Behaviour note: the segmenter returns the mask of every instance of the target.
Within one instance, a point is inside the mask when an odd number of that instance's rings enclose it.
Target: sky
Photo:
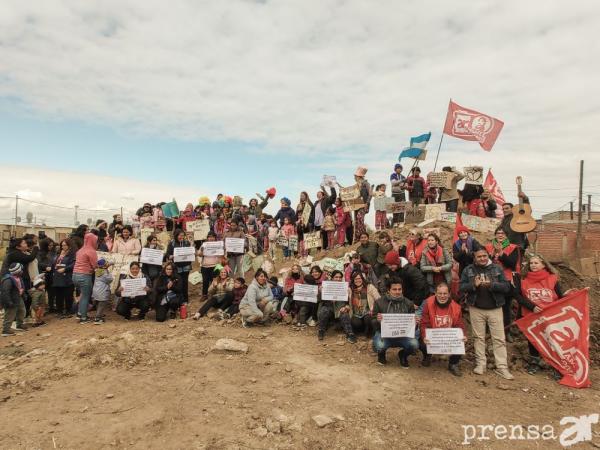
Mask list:
[[[0,5],[0,195],[61,206],[57,209],[20,200],[19,216],[30,212],[51,224],[72,222],[74,204],[79,206],[79,221],[106,216],[124,207],[127,213],[143,203],[176,199],[181,207],[203,195],[238,194],[246,200],[272,186],[296,203],[301,189],[314,197],[323,174],[336,175],[342,185],[349,185],[357,165],[368,167],[367,179],[375,184],[387,181],[400,152],[412,136],[432,131],[428,159],[421,164],[425,172],[432,171],[449,100],[504,120],[505,126],[491,152],[484,152],[477,143],[444,136],[437,167],[479,165],[492,169],[508,201],[516,197],[515,175],[521,175],[536,216],[559,209],[577,197],[579,160],[585,160],[584,191],[600,209],[600,160],[596,146],[600,133],[600,40],[600,3],[595,1],[543,2],[501,1],[482,2],[318,0],[276,1],[53,1],[40,2],[4,0]],[[14,217],[14,200],[0,198],[0,222]],[[276,212],[276,201],[266,211]]]

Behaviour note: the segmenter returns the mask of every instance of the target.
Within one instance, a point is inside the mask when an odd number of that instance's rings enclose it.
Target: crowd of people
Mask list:
[[[338,327],[352,344],[360,333],[370,338],[379,364],[386,364],[386,350],[397,347],[401,367],[409,367],[409,357],[421,351],[423,367],[431,364],[426,330],[433,328],[461,328],[467,336],[463,314],[468,311],[476,361],[474,372],[482,375],[487,369],[485,338],[489,328],[497,374],[506,379],[513,379],[508,366],[506,342],[513,339],[509,328],[516,315],[535,313],[564,295],[556,272],[539,254],[525,259],[527,236],[510,229],[511,203],[503,203],[503,218],[490,242],[478,242],[464,226],[456,225],[456,240],[446,247],[436,233],[424,234],[420,228],[411,229],[406,243],[393,241],[391,228],[404,222],[404,214],[376,211],[375,232],[369,233],[364,222],[373,198],[386,196],[386,183],[373,187],[366,178],[367,169],[361,166],[353,173],[361,205],[350,212],[333,186],[319,188],[313,202],[307,192],[301,192],[295,209],[290,199],[282,196],[276,215],[265,214],[265,208],[276,195],[274,187],[245,204],[239,196],[218,195],[214,201],[202,196],[196,206],[189,204],[174,218],[163,212],[163,203],[142,205],[128,225],[119,214],[110,222],[99,220],[93,228],[81,224],[70,237],[57,243],[47,237],[30,235],[12,238],[1,268],[1,299],[4,310],[3,337],[28,330],[24,318],[30,315],[33,327],[44,325],[49,313],[63,319],[76,315],[79,323],[103,324],[111,307],[124,320],[143,320],[151,309],[157,322],[187,315],[189,278],[194,262],[177,260],[175,256],[179,247],[193,247],[202,278],[201,307],[192,317],[199,320],[211,312],[221,320],[239,316],[245,328],[273,321],[316,328],[316,337],[322,341],[330,329]],[[461,190],[457,189],[464,174],[452,167],[442,168],[451,175],[450,188],[432,188],[415,166],[405,178],[402,165],[396,164],[390,178],[391,196],[395,202],[407,201],[411,204],[445,203],[447,211],[495,218],[497,203],[491,194],[480,185],[466,183]],[[322,250],[357,244],[356,249],[348,254],[343,270],[324,271],[319,265],[303,266],[297,262],[310,254],[303,244],[305,234],[319,232]],[[282,280],[262,268],[255,271],[248,285],[243,268],[243,257],[248,251],[272,261],[280,257],[276,249],[283,236],[282,258],[294,262]],[[98,256],[99,251],[139,257],[144,248],[164,251],[163,264],[132,262],[115,279],[108,261]],[[382,338],[381,323],[385,313],[415,314],[417,326],[414,337]],[[347,301],[324,301],[321,297],[323,281],[348,282]],[[219,242],[228,238],[245,239],[244,252],[205,253],[205,242]],[[186,223],[205,219],[210,225],[205,240],[194,241],[186,231]],[[294,289],[303,284],[317,286],[317,302],[294,299]],[[529,373],[534,374],[542,365],[539,354],[530,343]],[[448,369],[453,375],[461,377],[460,354],[449,357]],[[171,232],[171,239],[163,249],[156,233]],[[144,243],[139,240],[140,229],[154,228]]]

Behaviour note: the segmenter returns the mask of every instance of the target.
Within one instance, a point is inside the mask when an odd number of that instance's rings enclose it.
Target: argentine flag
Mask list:
[[[403,157],[418,158],[426,147],[429,141],[431,136],[431,132],[418,136],[410,138],[410,146],[406,148],[400,153],[399,160]]]

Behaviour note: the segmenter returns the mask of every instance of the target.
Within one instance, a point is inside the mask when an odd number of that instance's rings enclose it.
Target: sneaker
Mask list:
[[[307,321],[307,325],[311,327],[315,327],[317,324],[317,322],[312,318],[311,318]]]
[[[355,344],[357,341],[357,339],[355,335],[353,334],[351,334],[346,336],[346,340],[350,343]]]
[[[514,380],[514,376],[510,373],[508,369],[496,369],[495,372],[498,375],[507,380]]]
[[[462,373],[458,365],[459,364],[450,364],[448,368],[451,374],[457,377],[462,377]]]
[[[196,312],[193,317],[193,320],[198,320],[201,316],[199,312]]]
[[[86,324],[92,321],[90,319],[86,317],[83,317],[79,319],[79,324]]]
[[[23,332],[28,331],[28,327],[26,325],[22,324],[21,325],[17,325],[15,328],[15,330],[19,332]]]
[[[527,367],[527,373],[531,375],[535,375],[540,369],[539,365],[538,365],[534,363],[529,363]]]
[[[378,355],[377,364],[382,365],[386,365],[387,362],[386,357],[386,353],[384,352],[379,352]]]
[[[14,336],[18,333],[15,333],[11,328],[10,330],[2,332],[2,337],[7,337]]]
[[[408,356],[403,353],[405,352],[401,351],[398,354],[398,355],[400,362],[401,367],[405,368],[409,368]]]
[[[325,331],[323,330],[319,330],[318,333],[318,340],[320,341],[324,340],[325,335]]]
[[[100,325],[104,323],[105,323],[105,319],[103,318],[95,318],[94,323],[96,325]]]
[[[431,364],[432,356],[428,354],[423,357],[422,364],[423,367],[429,367]]]
[[[477,364],[475,368],[473,369],[473,373],[475,373],[477,375],[482,375],[485,373],[486,369],[485,365],[483,364]]]

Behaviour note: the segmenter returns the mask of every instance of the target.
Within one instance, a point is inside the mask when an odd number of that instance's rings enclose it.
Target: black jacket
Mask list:
[[[491,263],[484,267],[481,267],[475,264],[472,264],[466,267],[461,276],[460,285],[460,292],[467,295],[467,304],[474,305],[477,297],[477,289],[474,284],[475,275],[485,274],[491,281],[489,289],[491,295],[494,300],[497,308],[505,304],[505,296],[512,290],[512,285],[505,278],[502,268],[495,264]]]
[[[27,254],[15,248],[9,248],[6,253],[2,266],[0,270],[0,275],[4,275],[8,273],[8,269],[12,263],[18,263],[22,264],[23,268],[23,277],[29,279],[28,271],[27,268],[28,264],[35,260],[37,256],[39,250],[37,246],[32,249],[31,254]]]
[[[174,274],[170,277],[163,273],[162,272],[154,282],[153,290],[152,294],[154,303],[159,304],[162,299],[169,289],[167,288],[168,283],[170,280],[173,281],[173,285],[170,290],[179,295],[180,295],[182,288],[182,279],[176,274]]]
[[[420,305],[424,299],[429,296],[429,287],[425,275],[415,266],[409,263],[407,264],[401,269],[400,273],[403,283],[403,294],[412,300],[416,305]]]
[[[415,314],[415,309],[413,301],[405,297],[393,298],[388,295],[386,295],[379,298],[375,303],[372,315],[372,321],[373,329],[377,331],[381,331],[381,324],[377,319],[377,315],[390,313],[397,314]]]
[[[64,273],[57,272],[57,262],[58,256],[55,257],[52,263],[52,283],[54,287],[65,287],[72,286],[73,284],[72,278],[76,257],[74,253],[67,253],[60,263],[64,265],[65,271]]]

